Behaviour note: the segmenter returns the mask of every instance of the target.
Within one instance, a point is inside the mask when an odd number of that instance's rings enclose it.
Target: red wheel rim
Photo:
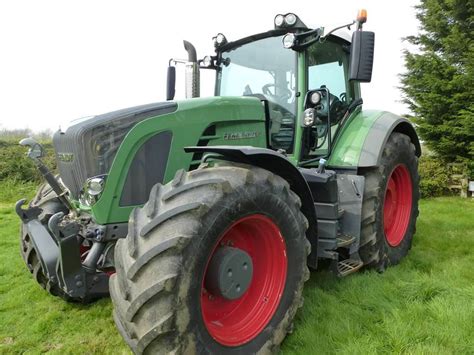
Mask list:
[[[286,281],[287,267],[286,245],[279,229],[273,221],[264,215],[254,214],[243,218],[232,224],[221,236],[208,260],[208,265],[210,260],[219,247],[227,245],[243,250],[251,257],[253,265],[253,273],[252,280],[247,290],[238,300],[228,300],[222,297],[210,294],[205,288],[203,279],[201,294],[201,309],[204,322],[209,334],[219,343],[226,346],[237,346],[247,343],[258,335],[266,326],[274,314],[280,302]]]
[[[401,243],[406,233],[410,219],[412,204],[412,180],[408,169],[403,163],[395,167],[389,177],[385,193],[383,213],[384,213],[384,229],[386,240],[390,246],[395,247]]]

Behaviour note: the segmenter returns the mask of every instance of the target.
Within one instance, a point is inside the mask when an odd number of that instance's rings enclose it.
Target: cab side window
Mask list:
[[[353,99],[353,95],[350,84],[346,75],[348,70],[349,58],[349,54],[340,44],[332,42],[328,38],[325,42],[313,44],[307,51],[308,59],[308,90],[318,89],[325,86],[329,90],[331,94],[337,96],[343,103],[350,103]]]

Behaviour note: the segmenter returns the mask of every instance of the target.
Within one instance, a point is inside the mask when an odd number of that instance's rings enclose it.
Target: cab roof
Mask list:
[[[282,28],[280,29],[276,29],[248,36],[225,44],[217,48],[216,47],[216,52],[224,52],[232,50],[237,48],[245,44],[259,40],[265,38],[282,35],[292,31],[290,31],[286,28]],[[350,32],[344,29],[335,30],[331,35],[341,39],[351,44],[351,37]],[[309,31],[312,28],[308,28]]]

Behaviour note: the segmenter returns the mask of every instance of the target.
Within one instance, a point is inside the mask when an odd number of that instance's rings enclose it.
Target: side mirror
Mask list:
[[[44,150],[42,146],[32,138],[24,138],[18,143],[23,146],[28,146],[30,147],[28,153],[27,152],[28,157],[34,160],[41,158],[44,156]]]
[[[170,65],[167,70],[167,80],[166,95],[166,99],[167,101],[172,100],[174,99],[175,93],[176,73],[176,67]]]
[[[352,38],[349,73],[349,80],[353,80],[361,82],[370,82],[371,80],[373,65],[375,32],[361,31],[357,31],[353,32]]]

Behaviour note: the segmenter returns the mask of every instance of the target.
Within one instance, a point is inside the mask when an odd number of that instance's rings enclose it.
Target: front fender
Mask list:
[[[379,165],[385,143],[392,132],[398,132],[408,135],[415,146],[417,156],[421,156],[421,148],[419,140],[413,125],[407,120],[401,117],[385,111],[358,111],[342,129],[341,133],[336,140],[330,157],[328,161],[328,165],[333,168],[342,167],[370,167]]]

